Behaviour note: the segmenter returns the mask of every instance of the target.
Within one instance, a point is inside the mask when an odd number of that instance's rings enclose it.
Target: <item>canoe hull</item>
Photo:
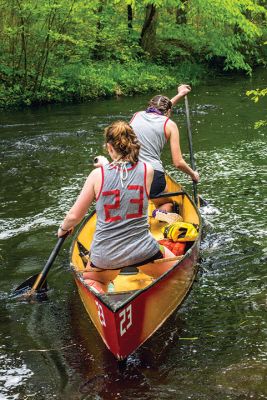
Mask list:
[[[133,352],[155,332],[184,300],[195,278],[197,271],[197,261],[198,249],[196,248],[171,271],[166,274],[162,277],[153,285],[139,294],[131,298],[116,310],[111,310],[103,300],[91,291],[78,278],[76,281],[81,299],[91,319],[103,340],[106,345],[116,358],[120,360],[125,358]]]

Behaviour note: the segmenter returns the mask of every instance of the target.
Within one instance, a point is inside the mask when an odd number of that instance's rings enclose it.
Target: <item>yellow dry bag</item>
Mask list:
[[[175,242],[182,242],[193,241],[197,238],[198,234],[198,225],[184,222],[175,222],[175,223],[168,225],[163,228],[162,229],[162,233],[164,234],[164,238],[167,238],[172,240]]]

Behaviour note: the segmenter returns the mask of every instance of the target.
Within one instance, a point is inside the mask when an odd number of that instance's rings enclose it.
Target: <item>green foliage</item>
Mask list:
[[[246,94],[247,96],[251,96],[251,99],[256,103],[260,100],[258,99],[267,95],[267,88],[265,88],[261,90],[259,89],[247,91]]]
[[[223,69],[243,70],[250,73],[254,64],[264,63],[263,44],[263,37],[266,32],[266,9],[256,0],[143,0],[138,2],[131,0],[90,0],[1,0],[0,31],[0,105],[25,104],[59,101],[77,101],[104,96],[124,95],[152,90],[163,90],[179,81],[196,82],[204,72],[206,63],[220,64]],[[141,33],[145,25],[151,23],[147,12],[152,4],[156,10],[157,17],[146,41],[154,43],[153,54],[142,48]],[[129,21],[129,6],[134,17]]]
[[[251,74],[253,63],[258,63],[262,62],[260,51],[262,45],[261,40],[264,33],[265,21],[267,14],[266,9],[253,0],[215,0],[211,1],[203,0],[189,0],[183,3],[183,7],[187,7],[186,17],[187,23],[181,25],[175,24],[175,12],[170,17],[169,23],[166,26],[166,12],[162,17],[161,25],[162,27],[162,38],[166,41],[172,40],[176,47],[181,49],[185,55],[190,54],[199,60],[206,61],[212,61],[221,59],[224,70],[243,70]]]
[[[255,123],[254,128],[257,129],[267,126],[267,121],[265,120],[260,120],[256,122]]]
[[[267,96],[267,88],[261,89],[263,90],[258,89],[247,91],[246,94],[247,96],[251,96],[251,100],[252,100],[256,103],[258,102],[261,97],[263,97]],[[257,129],[261,128],[262,127],[267,126],[267,121],[265,120],[260,120],[256,122],[255,123],[254,128]]]
[[[81,63],[73,64],[67,64],[59,69],[56,74],[44,78],[42,88],[33,95],[32,92],[23,90],[22,85],[17,84],[7,90],[4,86],[0,86],[0,105],[28,105],[36,103],[63,102],[85,101],[89,99],[114,96],[129,95],[151,91],[163,91],[182,82],[189,82],[193,84],[197,83],[203,73],[203,68],[199,66],[195,66],[189,63],[184,63],[176,68],[169,68],[151,63],[136,61],[132,61],[124,64],[99,61],[86,66]]]

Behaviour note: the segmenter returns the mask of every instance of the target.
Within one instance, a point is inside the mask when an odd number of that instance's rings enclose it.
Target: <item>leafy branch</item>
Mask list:
[[[251,96],[251,100],[255,102],[256,103],[258,102],[260,98],[265,97],[267,94],[267,88],[261,89],[263,90],[258,89],[247,91],[246,94],[247,96]],[[258,129],[262,127],[267,126],[267,121],[265,120],[260,120],[255,122],[254,127],[256,129]]]

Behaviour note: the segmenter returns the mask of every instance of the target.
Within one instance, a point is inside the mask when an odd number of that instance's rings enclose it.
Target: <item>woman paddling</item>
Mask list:
[[[58,237],[64,236],[66,232],[71,230],[82,220],[93,201],[96,200],[97,225],[90,252],[90,260],[83,275],[87,284],[100,293],[106,292],[109,284],[119,273],[121,268],[128,266],[137,266],[145,273],[155,278],[168,270],[175,262],[166,262],[156,265],[152,261],[160,258],[174,256],[169,250],[158,244],[149,231],[147,212],[148,208],[148,196],[153,178],[154,171],[151,165],[138,160],[140,145],[132,129],[126,122],[117,121],[106,128],[104,134],[107,151],[113,161],[93,170],[88,177],[76,201],[67,214],[58,231]]]
[[[154,178],[151,186],[150,197],[152,198],[162,192],[167,192],[164,169],[161,159],[161,153],[168,140],[170,144],[171,153],[174,166],[190,176],[193,181],[199,182],[199,175],[197,171],[192,170],[183,158],[180,146],[179,131],[175,122],[170,119],[172,107],[191,90],[190,86],[182,84],[178,87],[177,94],[171,100],[167,97],[162,95],[158,95],[154,97],[149,101],[149,105],[146,110],[135,113],[130,122],[130,124],[136,134],[141,146],[139,159],[145,162],[149,162],[154,169]],[[155,204],[162,209],[169,212],[172,212],[172,203],[166,203],[166,199],[154,200]]]

